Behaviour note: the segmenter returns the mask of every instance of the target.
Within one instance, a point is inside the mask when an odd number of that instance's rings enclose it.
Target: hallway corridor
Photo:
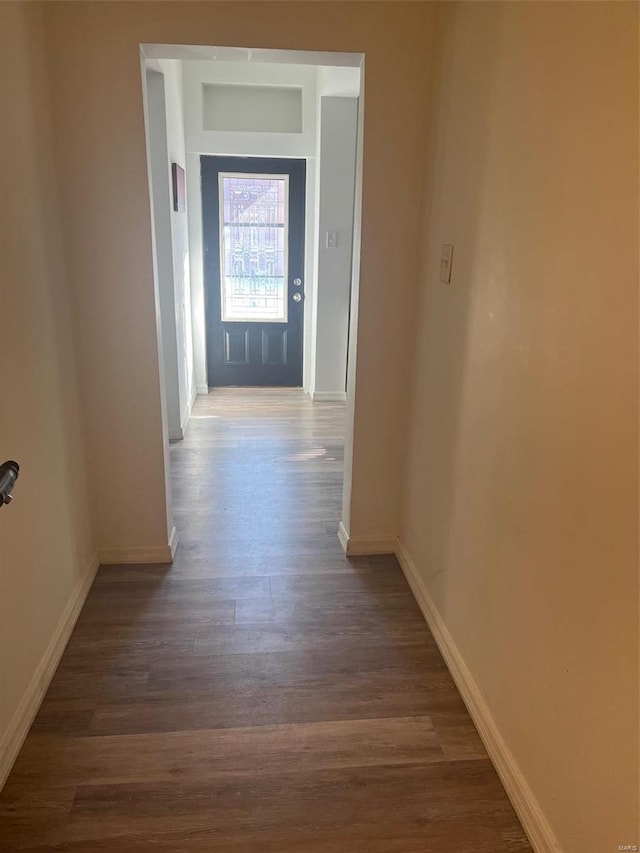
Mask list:
[[[234,853],[530,853],[531,849],[394,557],[345,558],[336,535],[341,503],[344,405],[329,403],[313,404],[297,389],[221,389],[197,400],[185,440],[171,446],[174,509],[180,542],[174,566],[101,568],[45,700],[0,799],[0,850]]]

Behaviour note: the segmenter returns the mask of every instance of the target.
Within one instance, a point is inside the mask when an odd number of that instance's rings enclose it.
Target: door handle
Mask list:
[[[295,292],[293,295],[293,301],[297,303],[301,302],[302,300],[302,294],[299,292]]]
[[[0,465],[0,506],[11,503],[12,498],[11,493],[19,474],[19,466],[16,462],[9,460]]]
[[[293,279],[293,284],[295,287],[299,287],[302,285],[302,281],[301,278],[297,277]]]

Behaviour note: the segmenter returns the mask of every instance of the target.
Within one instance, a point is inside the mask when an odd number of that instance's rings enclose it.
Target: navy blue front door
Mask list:
[[[306,160],[201,156],[203,212],[204,269],[206,294],[208,386],[301,386],[303,353],[305,198]]]

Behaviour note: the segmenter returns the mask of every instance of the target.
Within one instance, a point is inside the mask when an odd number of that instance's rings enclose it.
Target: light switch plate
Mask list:
[[[326,248],[337,248],[337,232],[326,232]]]
[[[453,250],[453,244],[442,244],[440,260],[440,273],[439,278],[440,282],[448,284],[451,280],[451,274]]]

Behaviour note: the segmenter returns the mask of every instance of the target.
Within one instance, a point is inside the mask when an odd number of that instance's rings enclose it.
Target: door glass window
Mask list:
[[[287,322],[288,234],[288,175],[219,174],[220,220],[221,305],[223,322]]]

